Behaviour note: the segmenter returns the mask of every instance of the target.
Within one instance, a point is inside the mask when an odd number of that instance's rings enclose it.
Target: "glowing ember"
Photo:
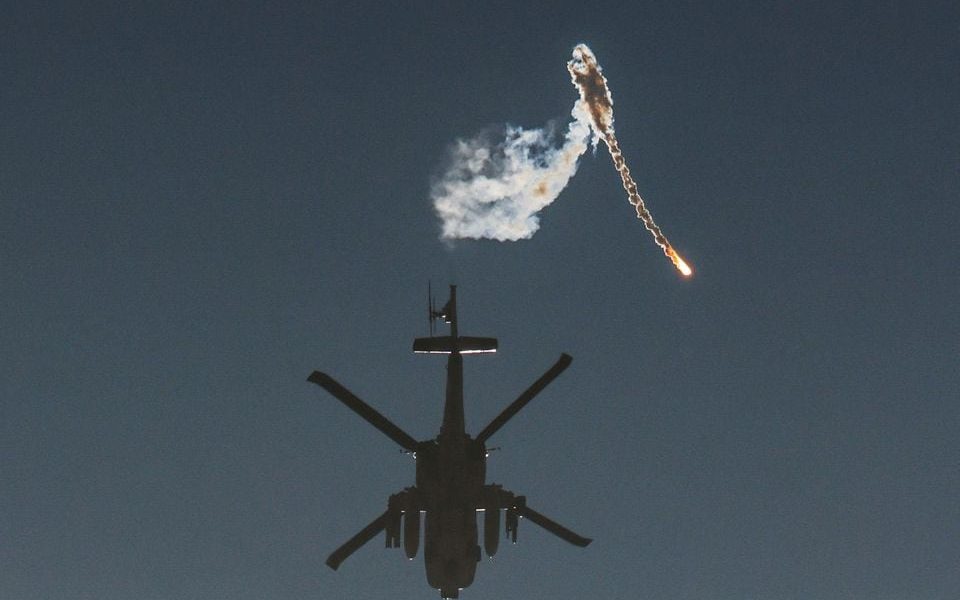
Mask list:
[[[668,256],[676,267],[681,273],[683,276],[688,277],[692,276],[692,269],[679,255],[672,247],[670,247]]]

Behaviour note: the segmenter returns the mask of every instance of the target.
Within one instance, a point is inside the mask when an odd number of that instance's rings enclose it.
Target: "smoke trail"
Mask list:
[[[482,135],[470,140],[459,140],[451,150],[451,164],[445,174],[433,184],[431,194],[436,212],[442,219],[442,238],[484,238],[502,241],[530,238],[539,228],[538,212],[554,201],[576,171],[579,157],[586,151],[590,130],[590,118],[579,100],[571,113],[575,120],[569,124],[561,145],[557,147],[555,130],[551,127],[528,130],[507,125],[502,139],[493,142],[490,135]]]
[[[581,102],[586,104],[595,134],[601,136],[608,148],[615,167],[620,174],[623,186],[628,195],[628,199],[635,209],[638,217],[666,255],[683,275],[688,276],[692,275],[692,270],[674,249],[655,222],[637,190],[637,186],[623,157],[613,127],[613,102],[606,79],[592,51],[584,44],[578,44],[573,51],[573,59],[568,62],[568,68],[573,82],[580,92]]]

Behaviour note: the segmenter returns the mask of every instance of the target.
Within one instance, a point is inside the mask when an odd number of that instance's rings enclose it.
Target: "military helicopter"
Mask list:
[[[428,584],[439,591],[442,599],[457,599],[462,589],[472,584],[482,551],[478,543],[477,512],[484,512],[484,549],[491,558],[498,550],[501,510],[505,511],[505,532],[512,542],[516,543],[519,518],[524,517],[571,544],[585,548],[592,540],[573,532],[529,507],[524,496],[515,494],[499,485],[486,483],[487,441],[517,413],[570,365],[572,358],[564,352],[555,364],[499,414],[474,438],[465,432],[462,368],[462,355],[496,352],[498,343],[495,338],[459,336],[455,286],[451,285],[449,300],[441,310],[435,310],[429,289],[428,309],[432,336],[414,339],[413,352],[448,355],[446,394],[443,418],[439,436],[419,442],[326,374],[314,370],[307,380],[323,388],[415,457],[416,465],[416,484],[390,496],[386,511],[331,554],[325,563],[335,570],[352,554],[384,530],[386,548],[400,548],[401,534],[406,557],[416,557],[420,539],[421,515],[425,515],[424,532],[424,557]],[[439,319],[450,326],[450,336],[433,336],[433,322]]]

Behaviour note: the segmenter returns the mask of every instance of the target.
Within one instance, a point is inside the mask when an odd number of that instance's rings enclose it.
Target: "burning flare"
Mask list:
[[[497,131],[489,131],[469,140],[458,140],[451,150],[450,162],[444,174],[433,182],[431,193],[434,208],[442,222],[442,239],[481,238],[509,241],[530,238],[539,228],[539,212],[555,200],[576,172],[579,159],[587,150],[591,137],[595,148],[601,139],[605,142],[631,204],[664,253],[684,276],[691,276],[692,270],[673,248],[653,219],[642,198],[624,160],[614,131],[613,103],[606,79],[591,50],[585,44],[578,44],[567,67],[580,95],[571,112],[573,119],[561,137],[552,125],[537,129],[507,126]]]
[[[573,57],[567,64],[572,81],[579,91],[581,100],[586,106],[594,136],[594,144],[600,137],[607,146],[615,167],[620,176],[629,201],[635,208],[637,215],[664,253],[684,276],[688,277],[692,275],[692,269],[676,252],[654,220],[637,190],[637,186],[624,159],[614,132],[613,102],[606,79],[592,51],[584,44],[579,44],[574,48]]]

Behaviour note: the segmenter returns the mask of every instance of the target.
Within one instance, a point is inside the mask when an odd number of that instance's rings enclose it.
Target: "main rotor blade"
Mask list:
[[[332,570],[337,570],[341,563],[345,560],[357,550],[386,528],[388,512],[385,512],[336,550],[328,557],[326,563]]]
[[[505,409],[479,433],[476,439],[481,442],[485,442],[511,418],[557,377],[571,364],[573,358],[564,352],[555,364]]]
[[[315,371],[309,376],[308,381],[319,385],[346,405],[352,410],[405,449],[412,451],[417,451],[417,441],[378,412],[333,379],[329,375]]]
[[[522,504],[516,508],[518,514],[522,516],[571,544],[581,547],[585,547],[591,543],[592,539],[582,537],[545,516]]]

